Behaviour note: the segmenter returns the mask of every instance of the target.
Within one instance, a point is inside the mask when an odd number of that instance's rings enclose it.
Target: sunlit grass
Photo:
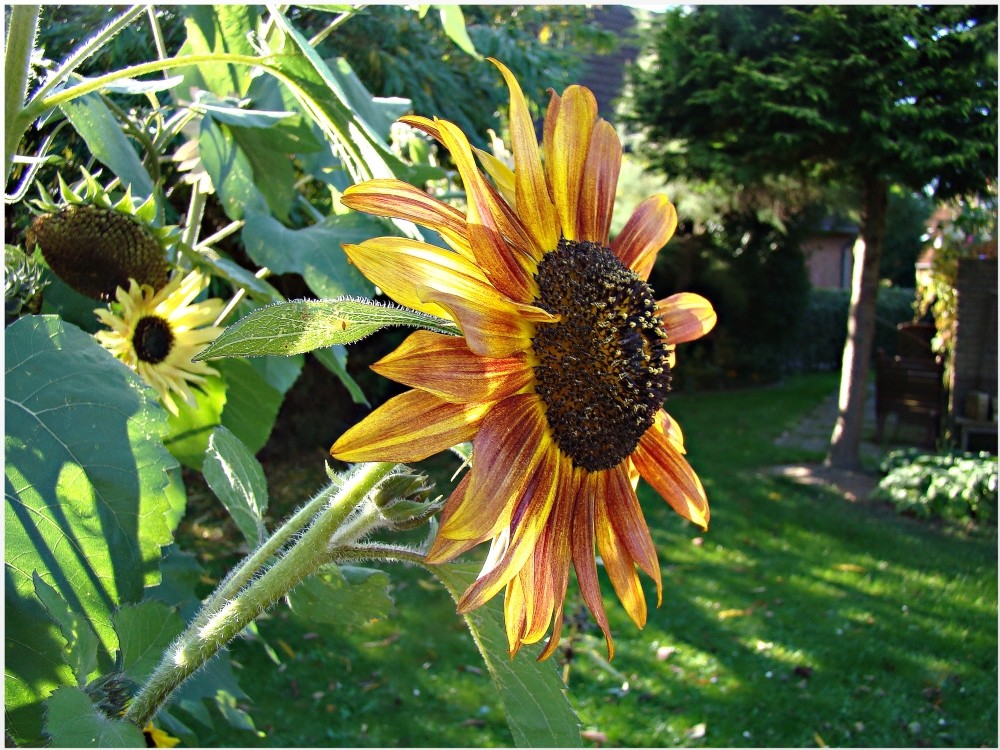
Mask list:
[[[640,494],[664,572],[664,601],[639,632],[605,586],[605,595],[618,652],[610,666],[602,662],[603,640],[582,620],[577,636],[570,636],[569,694],[590,737],[604,736],[608,745],[779,746],[852,745],[856,746],[995,745],[997,740],[997,562],[995,529],[966,532],[901,517],[883,506],[848,502],[831,490],[800,486],[765,472],[768,465],[821,458],[798,448],[775,448],[773,439],[836,388],[833,375],[799,377],[778,388],[677,397],[667,405],[684,429],[691,461],[703,478],[712,504],[712,526],[706,534],[678,519],[652,491]],[[259,645],[239,642],[233,649],[262,739],[238,731],[202,739],[222,744],[392,746],[500,746],[513,742],[487,675],[446,591],[415,569],[391,569],[397,609],[390,618],[350,632],[312,631],[276,610],[259,628],[285,661],[281,669],[270,663]],[[447,458],[428,465],[440,477],[454,468]],[[645,581],[648,600],[655,605],[655,588]],[[553,658],[564,668],[566,651]]]

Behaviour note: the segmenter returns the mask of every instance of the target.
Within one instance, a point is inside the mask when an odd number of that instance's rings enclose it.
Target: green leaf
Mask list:
[[[465,21],[464,15],[459,5],[439,5],[438,8],[443,29],[448,37],[463,51],[478,60],[483,58],[476,50],[468,34]]]
[[[477,646],[498,689],[515,743],[520,747],[581,747],[579,720],[567,699],[565,687],[551,662],[538,662],[522,651],[513,660],[508,656],[507,643],[499,600],[494,600],[464,616]],[[476,580],[479,566],[467,564],[429,565],[428,570],[439,578],[457,603],[463,592]]]
[[[33,578],[35,594],[53,620],[59,626],[61,634],[66,641],[67,660],[74,673],[78,686],[86,685],[91,675],[98,667],[97,653],[98,647],[97,636],[84,618],[70,610],[64,599],[35,572]]]
[[[222,377],[210,375],[197,388],[191,389],[195,396],[195,404],[191,405],[183,401],[178,402],[178,415],[169,415],[170,432],[162,438],[164,444],[175,458],[186,466],[200,471],[210,435],[215,428],[220,424],[227,399],[227,383]]]
[[[447,334],[458,333],[449,321],[406,308],[383,304],[368,300],[343,298],[327,300],[301,300],[278,303],[256,310],[228,328],[197,357],[202,360],[242,356],[293,355],[355,342],[386,326],[412,326]]]
[[[52,316],[30,316],[19,320],[6,329],[6,561],[18,592],[34,597],[33,571],[61,595],[74,612],[85,615],[107,653],[113,653],[118,641],[110,624],[110,611],[120,603],[140,600],[144,586],[157,582],[160,548],[172,539],[167,517],[179,500],[171,496],[181,491],[170,475],[177,463],[162,446],[161,437],[167,428],[165,412],[155,400],[153,391],[86,333]]]
[[[74,687],[61,687],[46,702],[46,713],[45,730],[51,739],[49,746],[54,747],[145,747],[145,739],[142,731],[128,722],[110,719],[97,709],[84,690]]]
[[[184,14],[187,39],[178,54],[200,54],[231,53],[255,56],[256,52],[247,34],[257,28],[258,13],[252,6],[223,4],[214,6],[201,6],[196,4],[186,8]],[[243,95],[252,79],[252,70],[246,66],[215,62],[207,62],[184,70],[184,81],[178,93],[183,100],[192,97],[192,88],[210,91],[218,96]]]
[[[143,95],[149,93],[156,93],[168,90],[179,84],[183,80],[182,76],[173,76],[165,79],[157,78],[146,80],[139,80],[127,78],[111,82],[103,86],[103,90],[112,93],[130,95]]]
[[[265,532],[263,518],[268,502],[266,478],[259,463],[242,442],[224,427],[218,427],[209,439],[207,455],[203,465],[204,478],[214,493],[226,507],[240,531],[252,547],[261,542]]]
[[[294,116],[293,112],[248,109],[235,106],[228,106],[220,100],[219,104],[213,104],[202,101],[197,101],[197,108],[205,111],[206,115],[220,123],[247,128],[260,129],[268,129],[272,128],[283,120]]]
[[[273,385],[246,359],[230,359],[212,364],[227,382],[227,402],[222,414],[221,423],[227,428],[255,454],[263,448],[271,433],[283,400],[283,393]]]
[[[253,170],[248,158],[228,131],[210,118],[203,118],[199,138],[199,153],[202,164],[211,178],[218,198],[228,218],[232,220],[243,219],[247,204],[260,195],[255,185]]]
[[[347,356],[345,347],[338,345],[329,348],[313,350],[312,354],[321,364],[338,377],[349,393],[354,403],[370,406],[361,388],[346,369],[346,362]]]
[[[138,684],[142,684],[152,673],[161,660],[168,647],[184,628],[184,622],[176,609],[160,602],[147,600],[134,605],[126,605],[118,609],[111,617],[120,643],[121,669],[127,677]]]
[[[295,188],[295,172],[290,155],[276,144],[272,129],[230,126],[229,131],[242,152],[246,155],[255,176],[255,185],[264,197],[271,213],[282,221],[287,221],[293,202],[298,194]]]
[[[130,186],[134,197],[143,199],[151,195],[154,189],[152,180],[122,129],[117,119],[97,94],[89,94],[64,103],[61,108],[67,118],[86,143],[94,157],[109,168],[126,186]]]
[[[339,567],[331,564],[323,567],[288,594],[287,601],[294,614],[312,623],[345,626],[360,626],[372,620],[388,617],[393,602],[388,593],[389,575],[379,570],[350,566]]]
[[[262,202],[247,207],[242,238],[246,250],[253,261],[277,274],[292,273],[300,274],[317,297],[326,298],[348,295],[369,296],[375,291],[372,285],[355,266],[351,265],[341,247],[341,243],[358,243],[384,232],[384,228],[376,220],[358,213],[329,217],[322,222],[302,229],[289,229],[276,219],[260,209]]]

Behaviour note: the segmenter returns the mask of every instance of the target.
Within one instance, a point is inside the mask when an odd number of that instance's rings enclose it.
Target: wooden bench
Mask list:
[[[920,424],[926,428],[926,445],[933,448],[939,434],[941,419],[944,409],[943,366],[936,360],[896,356],[892,358],[879,351],[876,363],[875,413],[876,417],[876,439],[880,444],[883,438],[885,419],[890,414],[895,414],[899,421]]]

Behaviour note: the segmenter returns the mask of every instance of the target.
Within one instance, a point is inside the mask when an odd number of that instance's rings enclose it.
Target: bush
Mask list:
[[[932,454],[910,448],[890,451],[880,467],[885,476],[872,494],[871,498],[889,502],[900,512],[926,518],[937,517],[956,520],[970,519],[993,522],[997,521],[998,473],[997,457],[985,452],[977,454],[954,452]]]

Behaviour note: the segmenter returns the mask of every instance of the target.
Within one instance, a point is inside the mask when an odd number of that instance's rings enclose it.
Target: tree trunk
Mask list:
[[[838,415],[825,462],[827,466],[844,469],[857,469],[860,465],[860,446],[876,320],[876,305],[888,196],[888,184],[874,176],[866,176],[864,184],[861,224],[861,235],[854,247],[854,264],[852,276],[852,292],[849,312],[847,337],[844,349],[838,406]]]

